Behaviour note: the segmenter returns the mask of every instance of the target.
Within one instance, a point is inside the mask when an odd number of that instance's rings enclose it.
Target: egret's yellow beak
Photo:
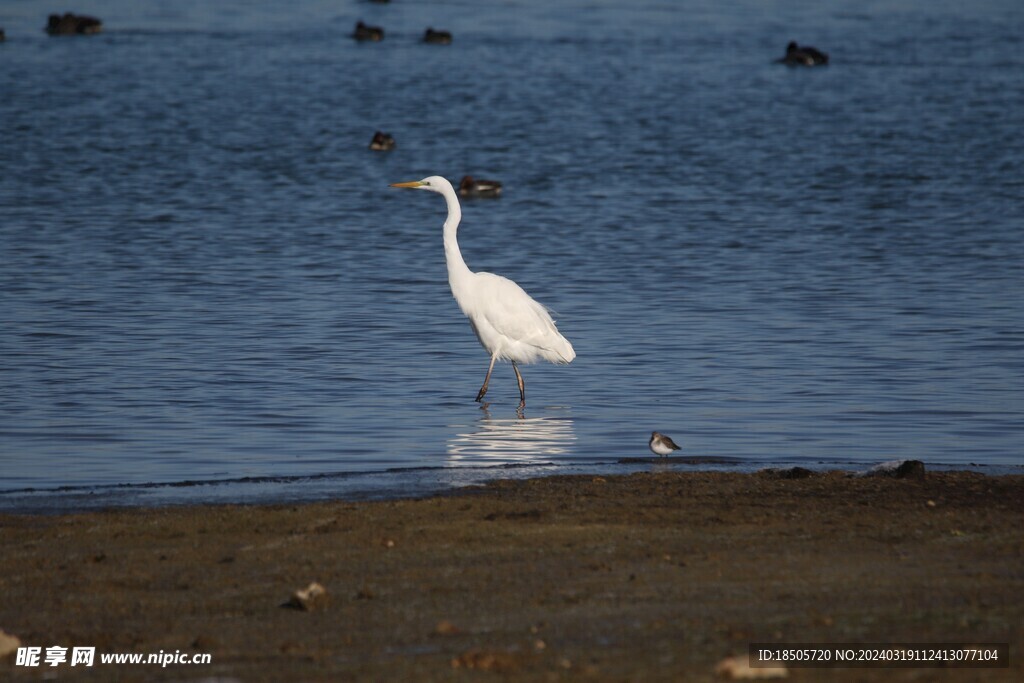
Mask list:
[[[395,183],[390,185],[391,187],[402,188],[416,188],[422,186],[424,183],[421,181],[411,181],[409,182]]]

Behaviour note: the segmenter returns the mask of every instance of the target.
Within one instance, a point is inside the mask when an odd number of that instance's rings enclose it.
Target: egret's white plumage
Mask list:
[[[468,318],[479,341],[492,356],[486,379],[477,396],[478,402],[485,395],[495,360],[511,360],[519,383],[521,402],[525,402],[525,386],[516,363],[531,363],[540,359],[559,364],[570,363],[575,357],[575,352],[570,342],[559,333],[547,309],[532,298],[514,281],[492,273],[471,271],[462,258],[456,235],[461,218],[461,208],[454,187],[444,177],[432,176],[419,181],[396,183],[391,186],[432,191],[441,194],[447,202],[448,216],[444,224],[443,235],[449,282],[453,295],[463,312]]]

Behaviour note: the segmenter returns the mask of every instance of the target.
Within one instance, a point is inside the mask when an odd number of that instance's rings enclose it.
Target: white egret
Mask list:
[[[461,310],[467,316],[478,339],[491,356],[489,368],[475,401],[481,401],[486,393],[495,361],[500,359],[511,361],[517,380],[520,393],[520,408],[525,404],[525,385],[517,363],[532,363],[540,358],[556,364],[567,364],[575,358],[575,352],[570,342],[559,333],[547,309],[532,298],[514,281],[492,273],[471,271],[462,258],[456,235],[461,218],[461,209],[456,192],[449,181],[439,176],[431,176],[419,181],[395,183],[392,187],[426,190],[440,194],[446,199],[448,215],[443,227],[443,238],[450,288]]]
[[[651,435],[649,446],[650,450],[656,454],[663,457],[669,455],[671,452],[680,448],[670,437],[655,431]]]

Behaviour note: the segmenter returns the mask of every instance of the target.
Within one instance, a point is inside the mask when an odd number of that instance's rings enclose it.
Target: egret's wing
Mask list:
[[[550,316],[544,307],[529,296],[517,283],[504,277],[487,273],[478,273],[481,277],[479,292],[482,298],[482,313],[485,318],[496,330],[512,339],[520,341],[547,333],[553,326]]]
[[[560,335],[547,309],[528,295],[517,283],[507,278],[489,273],[478,273],[479,315],[492,327],[511,342],[531,345],[542,351],[552,352],[566,363],[576,355],[570,344]]]

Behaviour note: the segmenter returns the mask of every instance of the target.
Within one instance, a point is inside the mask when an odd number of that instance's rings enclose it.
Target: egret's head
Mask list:
[[[448,180],[439,176],[431,176],[421,180],[391,184],[390,187],[417,189],[443,193],[447,190],[452,191],[452,187]]]

